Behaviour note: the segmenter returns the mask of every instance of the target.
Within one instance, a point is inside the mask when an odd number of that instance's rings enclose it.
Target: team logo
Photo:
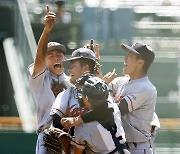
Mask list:
[[[129,95],[135,100],[136,100],[136,96],[134,95]]]
[[[88,110],[86,107],[74,107],[78,105],[75,104],[70,107],[68,107],[67,112],[68,116],[73,117],[77,117],[77,116],[85,114]]]

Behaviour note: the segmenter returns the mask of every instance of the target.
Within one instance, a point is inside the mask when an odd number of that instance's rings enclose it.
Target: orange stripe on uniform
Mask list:
[[[34,77],[30,77],[33,79],[35,79],[44,73],[45,73],[46,70],[43,71],[43,72],[38,75]]]
[[[129,99],[131,103],[132,110],[134,110],[133,104],[131,98],[128,96],[127,96]]]

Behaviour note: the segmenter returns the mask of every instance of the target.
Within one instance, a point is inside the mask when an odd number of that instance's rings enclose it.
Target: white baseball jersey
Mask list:
[[[85,146],[86,141],[88,146],[92,151],[97,152],[101,152],[105,153],[113,151],[115,148],[114,142],[110,133],[110,132],[105,129],[100,123],[96,122],[91,122],[89,123],[85,123],[75,128],[75,138],[73,138],[72,144],[84,149],[86,147]],[[61,92],[56,98],[55,102],[54,103],[50,114],[53,115],[53,114],[57,114],[61,117],[72,116],[72,117],[84,114],[84,113],[88,111],[84,108],[80,108],[78,101],[75,96],[76,95],[75,88],[76,87],[73,87],[69,88],[65,91]],[[121,115],[118,106],[114,103],[110,104],[109,102],[109,106],[111,106],[114,108],[114,112],[115,122],[117,126],[117,131],[116,135],[117,137],[122,136],[122,141],[121,139],[120,143],[125,143],[125,135],[121,122]]]
[[[149,81],[148,77],[144,77],[136,80],[130,80],[129,76],[125,76],[123,77],[119,77],[114,79],[109,85],[109,87],[112,92],[112,94],[116,103],[119,103],[122,98],[123,98],[127,101],[129,113],[122,116],[122,121],[123,127],[125,131],[126,137],[127,142],[133,142],[137,143],[142,142],[146,142],[150,140],[151,136],[151,122],[152,122],[155,110],[155,106],[157,95],[157,91],[153,84]]]
[[[52,122],[50,114],[50,111],[55,100],[55,97],[51,89],[52,79],[59,82],[63,82],[68,86],[66,87],[70,86],[69,80],[70,78],[63,73],[63,74],[58,77],[56,77],[47,70],[46,67],[34,76],[32,76],[34,64],[31,64],[28,69],[29,73],[29,85],[33,95],[36,105],[37,112],[38,128],[46,127],[50,126],[51,122]]]
[[[76,116],[84,114],[86,111],[87,113],[87,109],[83,108],[85,107],[80,107],[78,100],[75,95],[76,95],[76,87],[75,87],[71,85],[71,87],[70,87],[64,91],[60,93],[59,94],[56,98],[56,99],[52,107],[50,114],[51,116],[55,114],[59,115],[61,118],[64,117],[76,117]]]
[[[96,153],[107,153],[112,151],[116,148],[110,132],[106,129],[98,122],[94,121],[95,122],[84,123],[80,125],[75,127],[74,137],[72,140],[72,144],[84,150],[87,145],[91,152],[92,151]],[[114,118],[117,128],[116,137],[122,137],[122,140],[120,140],[120,143],[123,144],[125,143],[125,135],[124,130],[122,126],[121,119],[121,115],[118,107],[117,104],[113,103],[109,103],[108,106],[114,108],[114,113],[113,111],[114,117]]]

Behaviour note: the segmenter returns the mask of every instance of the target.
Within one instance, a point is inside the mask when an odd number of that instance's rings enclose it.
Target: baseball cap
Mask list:
[[[134,45],[130,46],[129,46],[125,44],[121,44],[121,48],[125,51],[129,52],[133,52],[137,54],[141,55],[146,64],[148,64],[150,66],[152,63],[155,57],[155,54],[150,46],[142,43],[135,43]]]
[[[107,103],[107,101],[109,94],[109,89],[107,85],[104,81],[104,80],[101,79],[95,76],[90,76],[84,83],[83,87],[82,85],[82,90],[78,92],[80,93],[87,98],[92,106],[95,107],[101,106],[102,104]]]
[[[64,61],[63,60],[63,65],[65,68],[69,68],[71,61],[74,60],[82,58],[89,59],[95,62],[96,60],[96,59],[95,55],[93,51],[87,48],[80,48],[72,52],[71,58],[67,59]]]
[[[54,50],[57,50],[63,52],[64,56],[66,52],[66,47],[63,45],[59,43],[55,42],[50,42],[48,43],[47,52]]]

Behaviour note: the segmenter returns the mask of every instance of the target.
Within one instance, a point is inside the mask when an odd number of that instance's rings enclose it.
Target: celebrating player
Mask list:
[[[62,67],[62,62],[65,58],[66,49],[65,46],[59,43],[55,42],[49,42],[48,44],[48,39],[52,28],[53,28],[55,20],[56,15],[52,12],[50,12],[48,5],[47,8],[47,13],[44,19],[45,23],[45,26],[39,41],[36,55],[35,62],[28,67],[30,76],[29,79],[30,88],[32,92],[36,105],[37,114],[38,126],[37,132],[38,136],[36,147],[36,154],[46,154],[48,150],[44,147],[44,143],[43,138],[44,134],[43,130],[49,127],[52,122],[52,119],[49,114],[52,107],[52,105],[58,93],[65,89],[69,86],[69,77],[65,75],[63,65]]]
[[[90,110],[93,110],[100,107],[102,112],[107,111],[106,114],[109,112],[109,116],[105,119],[89,123],[85,123],[75,127],[74,137],[71,142],[74,146],[74,154],[82,154],[85,149],[90,150],[90,153],[110,153],[131,154],[126,150],[125,141],[125,134],[122,126],[121,119],[121,115],[117,105],[110,100],[112,100],[109,96],[109,89],[108,87],[103,80],[95,76],[86,75],[81,77],[77,80],[77,86],[79,87],[77,91],[79,93],[77,94],[80,103],[82,101],[83,105]],[[72,118],[68,117],[61,119],[62,125],[66,124],[66,120],[72,120],[76,119],[76,117]],[[108,110],[108,106],[110,106],[112,110]]]

